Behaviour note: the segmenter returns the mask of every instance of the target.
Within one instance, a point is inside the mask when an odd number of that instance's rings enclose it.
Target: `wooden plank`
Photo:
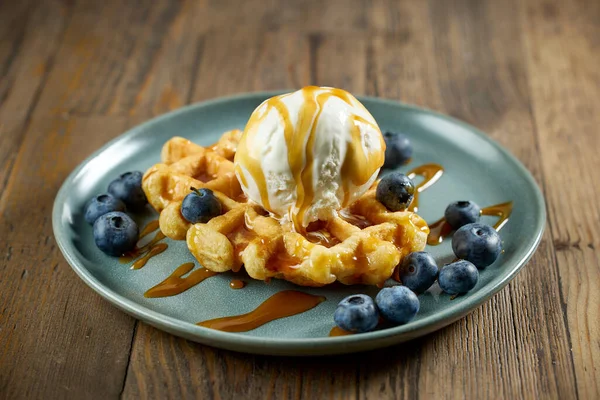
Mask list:
[[[0,204],[0,245],[0,363],[0,397],[13,398],[99,398],[116,397],[121,391],[130,349],[134,320],[110,305],[92,292],[71,270],[54,242],[51,223],[51,212],[54,196],[69,172],[92,151],[112,137],[121,133],[127,125],[126,119],[96,117],[69,119],[56,116],[32,120],[19,152],[3,198]]]
[[[527,57],[533,101],[533,113],[540,138],[539,148],[543,154],[543,171],[548,180],[547,195],[549,225],[557,252],[556,259],[558,264],[563,295],[561,301],[569,327],[578,395],[582,398],[600,398],[600,257],[597,250],[600,245],[600,208],[598,204],[600,173],[600,161],[597,156],[597,150],[600,145],[598,104],[600,104],[600,54],[598,50],[600,34],[600,3],[592,1],[566,2],[533,0],[523,7],[521,23],[526,34]]]
[[[414,346],[421,347],[408,364],[390,354],[389,371],[361,371],[361,390],[365,398],[414,398],[415,394],[408,385],[411,380],[418,381],[419,395],[434,398],[521,398],[526,397],[571,398],[575,395],[567,329],[563,320],[560,299],[560,289],[552,243],[548,231],[536,255],[514,282],[471,315],[440,332],[418,341]],[[440,2],[431,2],[428,9],[411,8],[397,13],[411,16],[404,25],[406,32],[401,35],[388,35],[375,39],[374,54],[378,81],[387,83],[368,86],[384,97],[402,97],[404,101],[433,106],[479,127],[507,147],[524,162],[538,180],[542,180],[537,142],[530,112],[527,73],[524,63],[519,21],[511,15],[516,6],[514,2]],[[410,346],[398,346],[398,353],[403,354]],[[421,31],[423,26],[430,26],[434,32]],[[545,318],[531,318],[535,314]]]
[[[88,115],[126,115],[144,110],[148,113],[163,112],[180,105],[187,96],[190,67],[196,54],[195,46],[189,46],[190,53],[182,52],[182,44],[189,38],[195,45],[195,37],[188,38],[181,30],[182,24],[188,20],[181,2],[163,0],[150,2],[101,2],[79,1],[75,6],[72,19],[58,53],[55,67],[50,73],[48,87],[42,94],[34,115],[63,114]],[[158,81],[153,78],[158,71],[161,77]],[[147,96],[143,104],[138,104]],[[169,60],[168,67],[164,60]]]
[[[139,323],[123,398],[204,398],[227,399],[236,398],[243,394],[245,398],[276,399],[317,398],[325,397],[343,399],[356,399],[356,371],[362,359],[352,356],[323,358],[318,360],[312,359],[255,356],[219,350],[187,341],[159,331],[143,323]]]
[[[308,64],[308,43],[304,35],[296,33],[266,32],[257,28],[242,29],[237,27],[208,32],[203,38],[203,49],[191,98],[192,102],[205,100],[217,97],[235,94],[246,91],[273,90],[304,86],[310,84]]]
[[[55,54],[70,16],[70,8],[62,2],[53,0],[51,1],[34,3],[26,1],[0,3],[0,194],[3,192],[28,123],[28,119],[38,100],[40,91],[46,81],[48,72],[55,62]]]

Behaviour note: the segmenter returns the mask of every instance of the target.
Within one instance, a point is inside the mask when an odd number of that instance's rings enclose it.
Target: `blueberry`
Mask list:
[[[135,247],[139,233],[137,224],[126,214],[117,210],[116,212],[110,212],[99,217],[94,223],[93,228],[94,239],[97,247],[105,253],[112,256],[120,256]]]
[[[383,177],[378,184],[376,191],[376,198],[391,211],[396,211],[405,210],[410,204],[414,197],[415,187],[413,181],[403,174],[398,172],[393,172]]]
[[[479,273],[476,267],[471,262],[464,260],[459,260],[453,263],[448,264],[441,268],[438,279],[439,287],[445,292],[452,295],[465,293],[474,288],[478,281]]]
[[[379,311],[386,320],[395,324],[404,324],[412,320],[418,312],[420,307],[420,303],[415,293],[405,286],[394,286],[382,289],[377,295],[375,300]]]
[[[85,213],[84,217],[87,222],[92,225],[98,217],[112,211],[125,211],[125,204],[120,200],[109,194],[101,194],[89,200],[85,207]]]
[[[205,223],[214,217],[220,215],[222,211],[222,207],[220,202],[211,190],[203,188],[201,189],[190,188],[193,192],[187,195],[182,202],[181,213],[184,218],[191,223]]]
[[[393,168],[399,165],[407,163],[412,156],[413,150],[410,140],[405,134],[391,132],[387,131],[383,135],[386,144],[384,168]]]
[[[474,264],[479,268],[484,268],[492,264],[498,258],[502,247],[501,240],[495,229],[490,226],[478,223],[466,224],[454,233],[452,240],[452,248],[455,254],[458,258],[467,260]]]
[[[338,305],[334,315],[334,320],[337,326],[349,332],[367,332],[372,330],[377,326],[379,319],[378,313],[372,298],[363,294],[359,294],[349,296],[342,300]]]
[[[140,210],[147,204],[147,200],[142,188],[142,172],[136,171],[131,172],[127,172],[121,175],[110,183],[108,187],[108,192],[115,197],[123,201],[129,209],[133,211]]]
[[[456,229],[457,229],[467,224],[479,221],[481,212],[481,208],[475,203],[471,201],[457,201],[449,204],[445,211],[445,218],[449,225]]]
[[[405,257],[401,265],[398,266],[399,270],[399,277],[403,285],[409,289],[417,293],[421,293],[427,290],[436,280],[438,272],[438,268],[434,259],[429,253],[422,251],[418,252],[414,252]]]

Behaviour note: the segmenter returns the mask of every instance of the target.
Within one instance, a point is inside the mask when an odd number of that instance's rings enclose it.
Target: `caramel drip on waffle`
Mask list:
[[[513,208],[513,201],[502,203],[486,207],[481,209],[481,215],[490,216],[495,216],[499,218],[493,227],[498,231],[508,222]],[[429,225],[430,231],[427,240],[427,244],[433,246],[441,244],[445,238],[451,234],[453,230],[451,226],[446,221],[443,216],[441,219]]]
[[[145,298],[156,298],[172,296],[179,294],[189,289],[210,277],[217,275],[217,273],[204,268],[200,268],[190,273],[196,264],[192,262],[181,265],[167,278],[144,293]],[[189,273],[189,275],[183,278],[183,276]]]
[[[218,330],[230,332],[245,332],[256,328],[274,320],[298,314],[309,310],[326,300],[324,296],[317,296],[302,292],[293,290],[286,290],[277,293],[270,297],[254,310],[246,314],[209,320],[197,323],[197,325]]]
[[[292,123],[288,108],[282,101],[288,94],[274,97],[265,101],[251,116],[239,146],[237,157],[243,158],[242,163],[256,183],[264,208],[271,210],[265,177],[260,164],[260,149],[253,149],[252,144],[258,128],[274,108],[283,122],[288,162],[296,187],[296,204],[290,212],[290,218],[296,231],[305,234],[304,216],[313,203],[315,194],[313,185],[315,132],[326,101],[335,96],[353,107],[360,107],[368,114],[367,110],[349,93],[340,89],[309,86],[302,89],[304,100],[298,113],[296,128]],[[379,131],[376,124],[357,115],[350,116],[351,138],[341,170],[344,194],[344,207],[350,200],[350,182],[358,186],[365,184],[376,170],[383,165],[385,144],[381,135],[379,139],[382,151],[370,153],[364,152],[360,126],[367,125]],[[249,187],[242,168],[237,167],[235,171],[244,187]]]

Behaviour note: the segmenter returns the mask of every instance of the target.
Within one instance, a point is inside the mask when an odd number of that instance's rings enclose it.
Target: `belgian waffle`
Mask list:
[[[331,221],[311,224],[305,235],[295,232],[291,223],[283,223],[268,214],[258,205],[247,201],[234,174],[232,161],[241,132],[236,130],[225,133],[215,145],[205,148],[181,138],[173,138],[164,145],[161,157],[163,162],[148,169],[143,179],[143,187],[150,203],[160,214],[160,228],[166,236],[178,240],[186,239],[189,250],[204,267],[215,272],[239,271],[243,265],[253,279],[266,280],[273,278],[284,279],[302,286],[323,286],[337,280],[344,284],[381,284],[392,275],[395,268],[406,255],[424,249],[429,229],[424,220],[412,211],[390,212],[375,198],[375,186]],[[222,203],[224,213],[206,223],[190,224],[180,214],[181,201],[190,191],[190,187],[211,189]]]

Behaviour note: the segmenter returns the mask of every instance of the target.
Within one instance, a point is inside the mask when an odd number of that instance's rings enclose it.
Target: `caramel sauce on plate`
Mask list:
[[[168,245],[164,243],[157,243],[151,247],[149,251],[143,256],[138,259],[133,263],[131,268],[136,270],[141,268],[145,266],[148,261],[153,257],[165,251],[168,247]]]
[[[420,193],[433,185],[442,175],[444,170],[442,166],[438,164],[426,164],[415,168],[407,173],[407,175],[410,179],[414,179],[417,176],[422,176],[423,180],[419,184],[415,185],[415,191],[413,200],[408,208],[408,211],[418,212],[419,198]]]
[[[507,223],[512,212],[513,202],[509,200],[509,202],[502,203],[483,208],[481,210],[481,215],[490,216],[496,216],[500,219],[492,226],[498,231]],[[433,246],[441,244],[445,238],[451,234],[453,230],[451,226],[446,221],[443,216],[441,219],[429,225],[430,231],[427,240],[427,244]]]
[[[246,284],[244,281],[236,279],[235,279],[231,281],[230,281],[229,285],[231,289],[238,290],[244,288]]]
[[[438,245],[442,243],[443,239],[449,236],[453,230],[451,226],[447,222],[443,216],[441,219],[429,225],[430,232],[427,238],[427,244],[433,246]]]
[[[331,330],[329,334],[330,337],[341,336],[351,335],[354,333],[347,331],[346,331],[341,328],[337,326],[334,326]]]
[[[513,206],[513,201],[507,202],[487,207],[481,209],[481,215],[490,216],[495,216],[500,217],[494,226],[493,226],[497,231],[501,229],[508,221],[512,212]]]
[[[140,240],[149,234],[155,231],[159,228],[159,219],[151,221],[140,231],[139,237],[139,241]]]
[[[210,277],[217,275],[217,273],[203,268],[198,269],[190,273],[194,267],[195,263],[191,262],[183,264],[176,269],[171,275],[161,282],[144,293],[144,296],[148,298],[156,298],[172,296],[179,294],[189,289]],[[182,276],[189,273],[187,277]]]
[[[317,296],[302,292],[293,290],[287,290],[276,293],[265,301],[253,311],[246,314],[209,320],[197,323],[197,325],[213,329],[230,332],[245,332],[256,328],[274,320],[298,314],[309,310],[326,300],[324,296]]]
[[[136,247],[136,248],[120,257],[119,259],[121,263],[128,263],[134,260],[143,254],[147,252],[152,249],[152,247],[162,240],[167,237],[160,231],[158,231],[152,240],[145,245],[140,247]]]

